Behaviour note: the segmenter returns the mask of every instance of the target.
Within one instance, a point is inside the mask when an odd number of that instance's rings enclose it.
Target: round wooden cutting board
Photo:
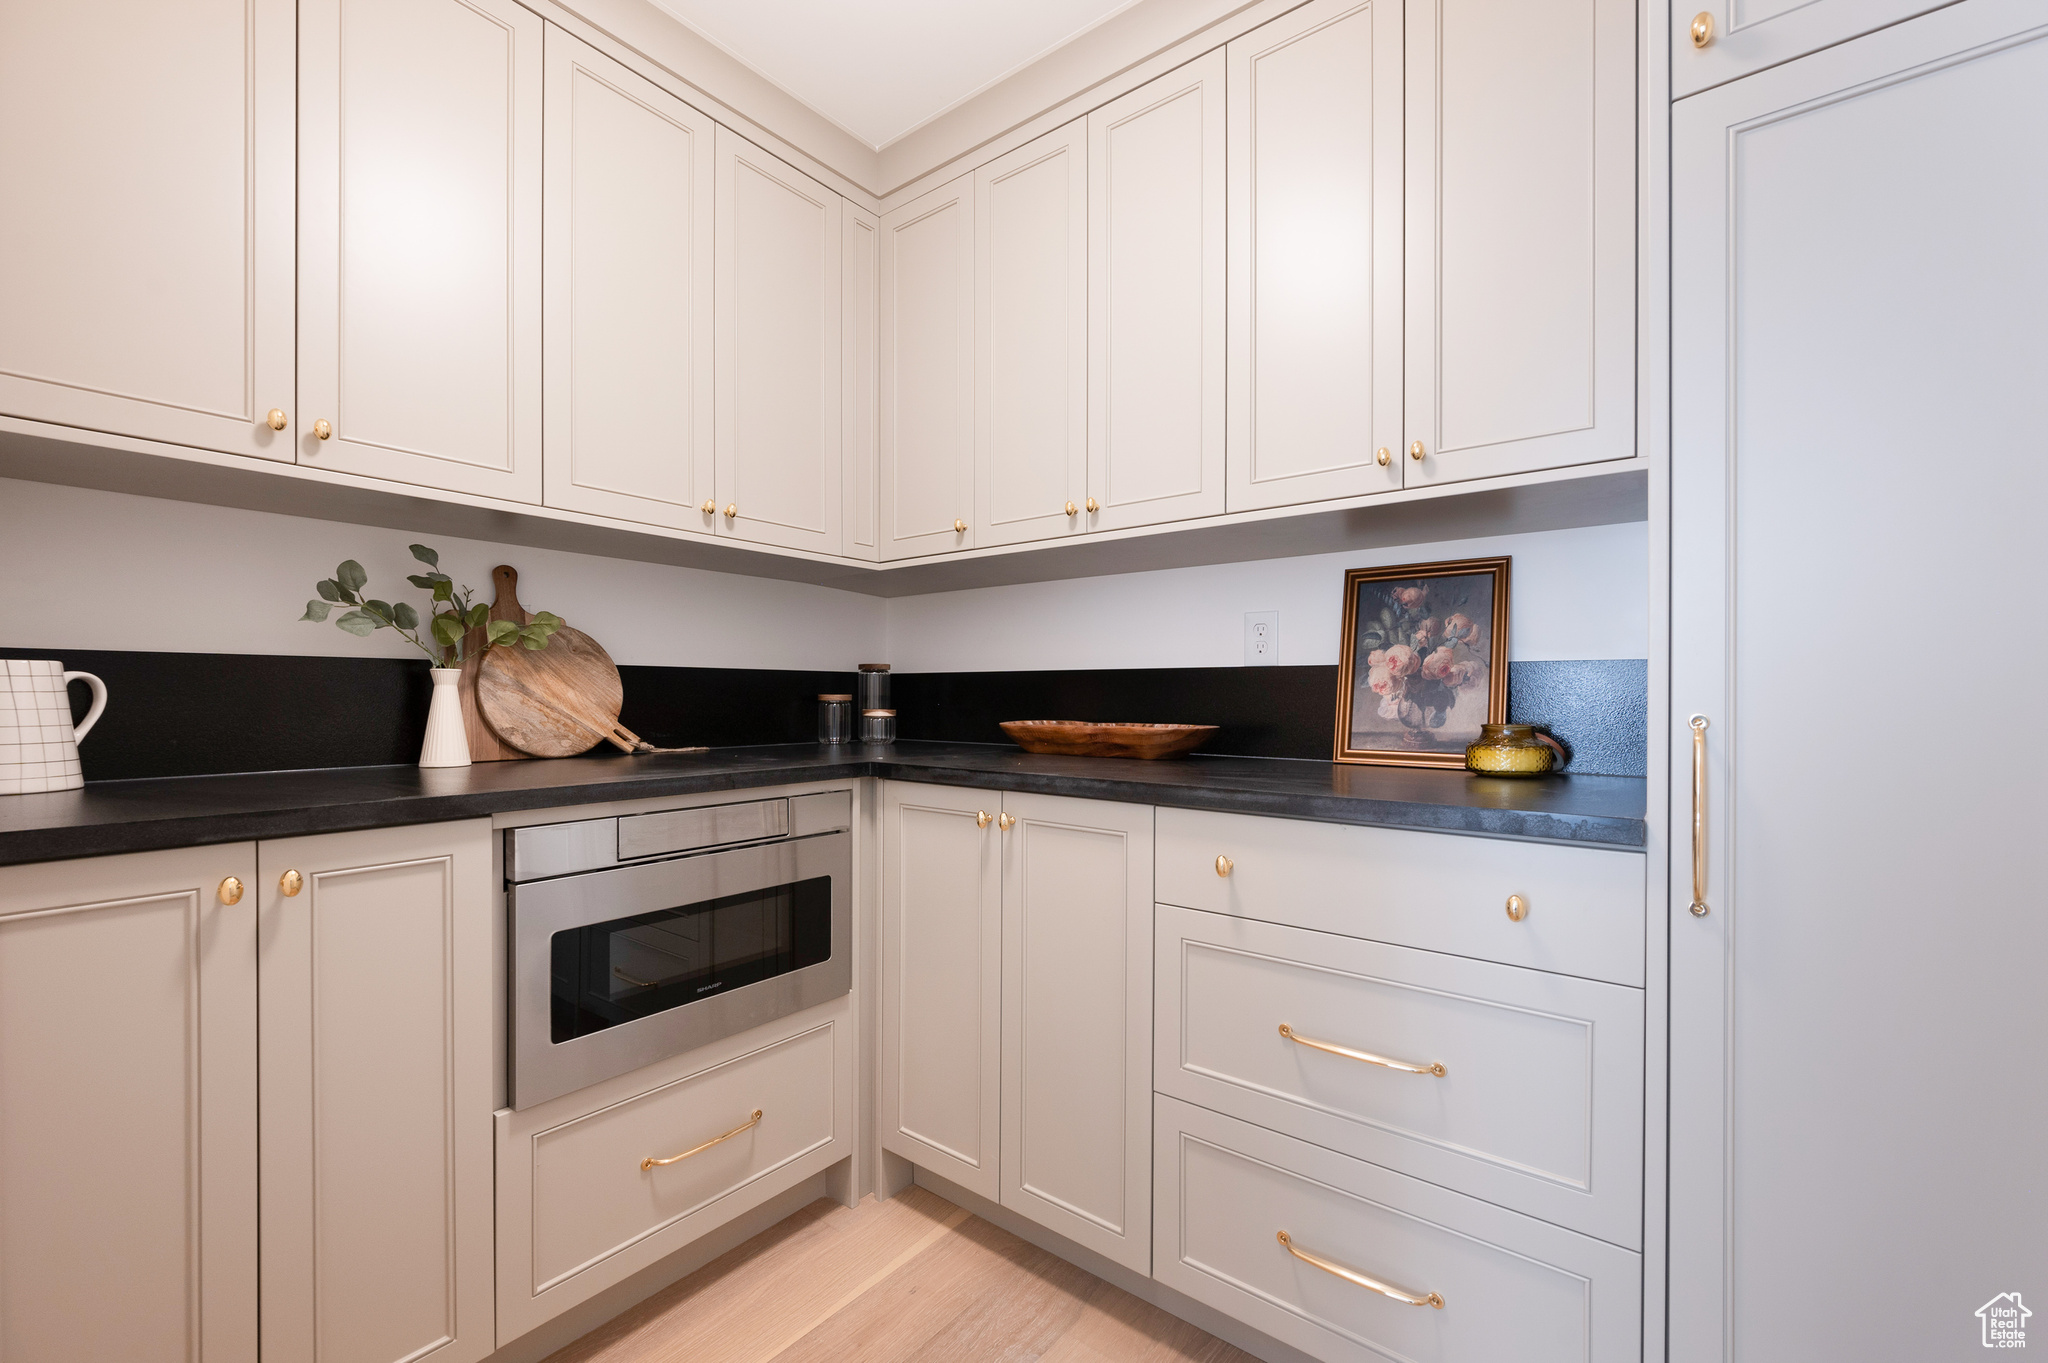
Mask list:
[[[601,742],[617,723],[624,700],[620,674],[605,650],[586,634],[565,625],[557,629],[542,650],[529,650],[519,645],[491,649],[482,659],[476,682],[477,705],[485,721],[507,744],[535,757],[565,757],[581,754]]]

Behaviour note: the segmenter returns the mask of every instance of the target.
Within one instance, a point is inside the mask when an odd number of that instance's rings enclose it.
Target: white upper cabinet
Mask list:
[[[1951,3],[1956,0],[1671,0],[1671,79],[1673,99],[1679,98]]]
[[[1224,510],[1225,232],[1225,52],[1218,48],[1089,114],[1089,494],[1100,505],[1090,529],[1112,529],[1218,514]]]
[[[1636,28],[1631,0],[1532,0],[1509,11],[1491,0],[1411,0],[1407,7],[1405,469],[1407,487],[1631,457],[1635,444]]]
[[[541,500],[541,203],[542,20],[510,0],[304,0],[300,8],[299,418],[293,426],[300,462],[455,492],[528,502]],[[331,438],[319,439],[315,422],[326,422]]]
[[[719,533],[745,540],[835,554],[841,546],[841,398],[844,379],[841,363],[841,201],[838,195],[721,126],[717,133],[717,310],[716,493]]]
[[[713,122],[673,96],[552,25],[546,35],[545,150],[545,494],[548,505],[710,533],[714,516],[702,506],[713,494]]]
[[[1052,538],[1084,531],[1092,518],[1082,512],[1087,493],[1088,193],[1086,120],[1077,120],[978,169],[974,176],[976,246],[975,539],[982,546]]]
[[[877,404],[879,219],[848,202],[842,207],[842,488],[844,519],[843,555],[870,561],[877,559],[877,460],[879,445]]]
[[[0,414],[287,461],[299,422],[293,375],[294,0],[209,0],[118,8],[13,0],[0,6],[0,365]],[[285,415],[282,434],[265,421],[273,408]]]
[[[1230,116],[1229,507],[1236,511],[1378,492],[1401,487],[1402,277],[1402,10],[1399,0],[1316,0],[1230,44],[1227,50]]]
[[[887,213],[880,224],[880,400],[881,477],[879,490],[880,558],[890,560],[972,547],[974,396],[974,176],[965,174]]]

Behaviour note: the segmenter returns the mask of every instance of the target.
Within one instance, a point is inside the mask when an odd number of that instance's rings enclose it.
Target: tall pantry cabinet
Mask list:
[[[1840,22],[1810,39],[1835,44],[1678,101],[1673,110],[1672,599],[1670,978],[1670,1359],[1677,1363],[1814,1358],[1938,1358],[1978,1349],[1985,1300],[2041,1282],[2048,1195],[2039,1142],[2048,1118],[2040,962],[2048,957],[2048,921],[2037,910],[2039,784],[2029,763],[1998,760],[1964,735],[2022,726],[2048,660],[2043,631],[2022,621],[2040,580],[2038,512],[2048,493],[2039,445],[2048,423],[2048,278],[2039,265],[2048,183],[2048,18],[2031,0],[1970,0],[1857,37],[1871,6],[1812,6]]]

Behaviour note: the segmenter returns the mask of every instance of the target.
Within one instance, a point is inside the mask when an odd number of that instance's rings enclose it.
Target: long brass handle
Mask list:
[[[1354,1284],[1404,1304],[1444,1309],[1444,1299],[1436,1292],[1418,1295],[1375,1279],[1296,1247],[1284,1229],[1277,1232],[1278,1243],[1292,1256],[1315,1267]]]
[[[1703,715],[1694,714],[1688,722],[1693,734],[1693,793],[1692,850],[1693,894],[1689,910],[1695,917],[1705,917],[1710,911],[1706,900],[1707,854],[1705,823],[1706,799],[1706,732],[1709,722]]]
[[[673,1164],[695,1155],[745,1132],[759,1123],[764,1115],[761,1109],[755,1109],[747,1121],[727,1132],[679,1154],[664,1158],[644,1157],[640,1167],[644,1171]]]
[[[1419,1065],[1345,1047],[1337,1044],[1304,1037],[1293,1031],[1289,1024],[1281,1023],[1278,1030],[1281,1036],[1306,1047],[1406,1073],[1423,1074],[1442,1077],[1448,1073],[1442,1062]]]

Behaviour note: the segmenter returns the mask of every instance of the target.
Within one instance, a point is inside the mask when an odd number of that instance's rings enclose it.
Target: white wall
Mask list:
[[[1514,661],[1648,657],[1647,525],[1636,523],[1376,550],[969,590],[896,599],[889,603],[887,660],[905,672],[1105,668],[1232,666],[1242,664],[1243,614],[1279,610],[1279,665],[1333,665],[1338,661],[1344,571],[1351,568],[1504,555],[1512,555],[1509,654]]]
[[[519,597],[528,610],[552,610],[592,636],[622,664],[848,670],[874,652],[885,631],[885,605],[877,599],[809,585],[338,523],[12,480],[0,480],[0,644],[16,647],[273,654],[332,656],[423,656],[387,631],[360,640],[328,624],[298,623],[314,584],[350,557],[365,565],[373,596],[423,605],[425,596],[403,578],[425,569],[408,554],[408,543],[423,541],[440,551],[442,568],[489,600],[491,568],[505,562],[519,569]]]

